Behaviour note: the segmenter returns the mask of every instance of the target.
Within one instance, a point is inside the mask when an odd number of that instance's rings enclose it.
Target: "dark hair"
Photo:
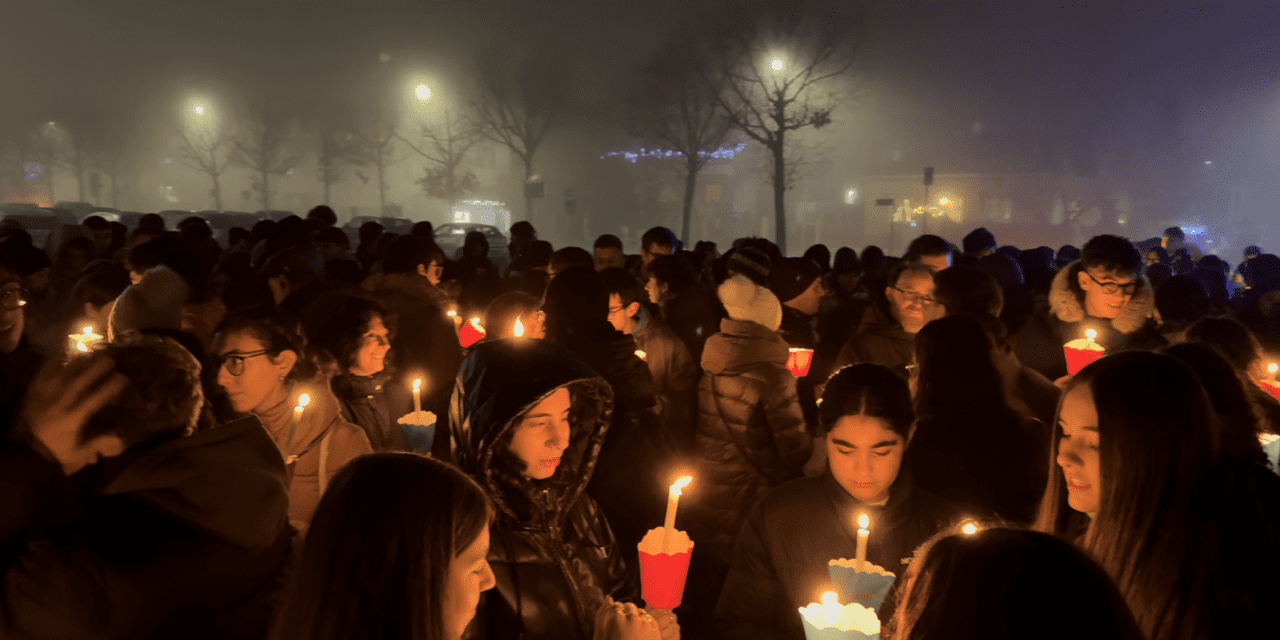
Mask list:
[[[541,240],[533,240],[523,247],[520,256],[520,261],[525,264],[525,268],[549,266],[553,251],[552,245],[549,241]]]
[[[387,330],[389,340],[395,331],[395,317],[380,302],[359,296],[344,294],[328,294],[310,303],[304,319],[305,333],[316,352],[335,364],[341,373],[348,372],[355,362],[355,356],[363,345],[364,335],[375,318],[380,319]]]
[[[850,274],[862,275],[863,271],[863,266],[855,250],[848,247],[841,247],[836,251],[833,264],[833,270],[837,275]]]
[[[831,259],[832,255],[830,250],[825,244],[816,244],[811,246],[804,252],[803,257],[810,260],[821,268],[823,273],[825,273],[831,270]]]
[[[1247,327],[1235,319],[1229,318],[1211,317],[1202,319],[1191,326],[1188,330],[1187,337],[1189,341],[1208,344],[1220,352],[1238,372],[1247,373],[1262,356],[1262,348],[1257,339]]]
[[[615,267],[610,267],[600,272],[607,292],[611,295],[618,294],[621,304],[624,308],[641,299],[639,283],[627,270]]]
[[[94,231],[108,230],[111,227],[106,219],[97,215],[91,215],[84,219],[81,225],[87,229]]]
[[[531,294],[521,291],[511,291],[495,297],[489,304],[485,311],[483,322],[490,337],[499,337],[505,334],[505,328],[514,327],[515,319],[536,312],[541,307],[541,301]]]
[[[903,256],[905,262],[918,262],[923,256],[945,255],[949,256],[953,255],[953,247],[948,241],[936,235],[926,234],[913,239]]]
[[[885,255],[882,249],[875,245],[868,245],[859,256],[864,270],[868,273],[876,273],[885,267]]]
[[[673,253],[678,248],[679,243],[674,233],[669,228],[659,226],[651,228],[644,233],[641,240],[641,247],[643,251],[648,252],[650,247],[655,244],[668,248]]]
[[[681,293],[696,286],[697,280],[696,274],[685,258],[680,255],[664,256],[656,257],[648,266],[649,275],[657,281],[668,285],[669,290],[673,293]]]
[[[1183,231],[1180,227],[1174,226],[1165,229],[1163,235],[1171,239],[1181,240],[1185,240],[1185,236]]]
[[[158,234],[163,234],[166,229],[166,223],[163,217],[155,213],[148,213],[141,216],[138,221],[136,229],[148,229]]]
[[[318,369],[311,351],[302,325],[298,319],[288,312],[266,304],[236,310],[223,319],[217,327],[217,334],[224,335],[247,333],[259,341],[273,359],[285,350],[292,351],[297,355],[296,363],[286,377],[286,382],[307,381],[316,376]]]
[[[449,464],[409,453],[374,453],[351,461],[332,478],[315,512],[300,559],[272,635],[273,640],[345,640],[351,638],[396,638],[408,640],[442,640],[446,638],[444,603],[452,561],[477,540],[493,518],[493,510],[484,492],[471,478]]]
[[[563,340],[594,323],[607,321],[609,296],[603,278],[592,269],[583,267],[572,267],[557,274],[548,284],[543,303],[543,310],[546,314],[545,325],[548,339]]]
[[[1190,342],[1164,347],[1161,352],[1177,358],[1197,375],[1207,395],[1217,419],[1219,438],[1223,451],[1240,459],[1266,466],[1267,460],[1259,439],[1266,418],[1261,407],[1251,399],[1248,389],[1252,382],[1243,378],[1229,362],[1210,345]]]
[[[1016,413],[1008,406],[1004,393],[1004,384],[993,357],[994,345],[992,337],[980,321],[972,317],[962,315],[945,317],[926,324],[915,337],[915,352],[919,375],[915,401],[918,420],[922,425],[937,420],[952,420],[961,416],[974,417],[980,412],[991,424],[1006,424],[1017,421]]]
[[[549,262],[550,270],[559,273],[573,267],[581,267],[590,269],[594,269],[594,259],[592,254],[581,248],[572,246],[562,248],[554,252]]]
[[[1172,267],[1167,264],[1161,263],[1148,266],[1144,271],[1145,276],[1147,280],[1153,288],[1158,290],[1161,286],[1174,276]]]
[[[330,226],[323,226],[315,232],[315,241],[318,243],[326,243],[335,245],[348,250],[350,246],[350,240],[344,231],[336,227]]]
[[[594,249],[609,248],[615,248],[621,252],[623,249],[622,241],[616,236],[611,234],[604,234],[597,238],[593,246]]]
[[[98,269],[84,273],[76,282],[71,291],[70,300],[71,305],[70,312],[74,315],[81,313],[85,303],[91,304],[95,307],[100,307],[116,299],[130,284],[129,275],[114,262],[111,268]]]
[[[251,242],[256,243],[267,239],[273,232],[277,224],[274,220],[268,219],[260,220],[253,225],[250,230],[250,236]]]
[[[1142,257],[1135,246],[1127,239],[1119,236],[1103,234],[1091,238],[1083,247],[1080,260],[1081,266],[1086,269],[1098,267],[1109,273],[1127,274],[1137,278],[1141,275],[1144,264]]]
[[[313,207],[307,214],[306,219],[311,220],[325,227],[333,227],[337,221],[337,216],[333,209],[324,204]]]
[[[443,263],[445,255],[430,238],[411,234],[396,237],[391,242],[383,261],[383,271],[388,274],[401,273],[417,273],[419,265],[428,265],[437,260]]]
[[[1177,275],[1166,280],[1155,292],[1155,304],[1163,322],[1162,329],[1167,332],[1181,331],[1200,319],[1211,314],[1210,299],[1202,282],[1191,275]]]
[[[1260,247],[1256,245],[1248,245],[1243,251],[1242,256],[1257,256],[1262,254],[1262,251]]]
[[[113,370],[128,379],[128,385],[117,399],[91,416],[79,435],[79,441],[83,443],[105,434],[116,434],[128,447],[159,437],[189,434],[194,429],[204,403],[204,398],[200,378],[201,365],[188,350],[173,340],[127,332],[97,352],[113,361]]]
[[[1110,640],[1139,640],[1143,637],[1126,603],[1107,573],[1093,560],[1070,543],[1043,533],[995,526],[968,535],[953,529],[940,533],[920,550],[907,573],[906,587],[887,627],[893,637],[903,640],[930,640],[962,638],[1070,640],[1082,636]],[[1055,624],[1054,620],[1062,615],[1062,602],[1071,602],[1072,624]]]
[[[537,232],[533,225],[527,221],[519,221],[510,226],[510,233],[513,238],[519,240],[531,240],[536,238]]]
[[[1212,627],[1214,602],[1217,578],[1214,554],[1204,548],[1205,541],[1217,540],[1203,509],[1198,507],[1205,494],[1202,484],[1214,476],[1211,472],[1219,457],[1211,406],[1197,376],[1174,357],[1144,351],[1126,351],[1107,356],[1083,368],[1067,386],[1063,398],[1082,385],[1091,391],[1100,440],[1099,458],[1102,496],[1099,507],[1080,543],[1114,579],[1147,638],[1172,638]],[[1036,530],[1066,536],[1071,528],[1066,484],[1062,473],[1051,473],[1035,526]],[[1056,458],[1062,434],[1061,427],[1055,423],[1050,455]]]
[[[251,238],[251,233],[248,229],[238,226],[229,228],[228,233],[228,246],[234,246]]]
[[[1143,252],[1144,260],[1147,253],[1155,253],[1157,256],[1157,264],[1163,264],[1169,262],[1169,255],[1167,251],[1163,246],[1156,245],[1147,249]]]
[[[839,419],[848,416],[865,416],[884,419],[889,423],[891,429],[906,441],[916,419],[909,388],[905,380],[883,365],[872,363],[859,363],[844,367],[829,378],[818,407],[819,421],[823,433],[829,433]]]
[[[374,242],[383,233],[384,229],[383,225],[375,221],[366,221],[359,226],[358,235],[361,243]]]
[[[969,254],[974,254],[985,249],[995,250],[997,242],[993,233],[983,226],[975,229],[965,236],[962,241],[962,245],[964,253]]]
[[[1002,288],[994,277],[981,271],[962,266],[955,266],[937,273],[934,277],[935,286],[934,297],[945,306],[947,315],[967,314],[971,315],[984,314],[998,316],[1004,304]]]
[[[419,221],[412,225],[409,235],[418,236],[434,240],[434,229],[432,223],[429,221]]]

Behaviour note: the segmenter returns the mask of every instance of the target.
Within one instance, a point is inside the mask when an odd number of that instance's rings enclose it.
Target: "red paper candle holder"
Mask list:
[[[795,377],[800,378],[807,376],[812,362],[814,350],[805,348],[790,348],[786,365],[788,369]]]
[[[1099,350],[1079,349],[1064,345],[1064,354],[1066,361],[1068,374],[1073,375],[1077,374],[1080,370],[1102,357],[1104,351]]]
[[[651,554],[640,551],[640,560],[642,595],[648,606],[660,609],[674,609],[681,604],[691,556],[691,547],[687,552],[672,554]]]
[[[1280,386],[1275,385],[1264,381],[1265,382],[1259,382],[1259,386],[1273,396],[1280,400]]]
[[[468,348],[486,336],[486,332],[479,324],[478,318],[473,318],[472,320],[462,325],[459,331],[459,342],[463,348]]]

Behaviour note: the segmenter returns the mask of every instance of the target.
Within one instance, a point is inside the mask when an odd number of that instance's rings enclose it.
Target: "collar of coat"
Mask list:
[[[1083,295],[1070,286],[1071,279],[1076,278],[1081,268],[1080,262],[1076,261],[1059,270],[1053,281],[1049,296],[1050,312],[1062,322],[1075,323],[1084,321],[1086,314],[1083,304]],[[1111,326],[1122,334],[1131,334],[1141,329],[1154,310],[1154,296],[1151,288],[1141,276],[1137,290],[1116,318],[1110,321]]]

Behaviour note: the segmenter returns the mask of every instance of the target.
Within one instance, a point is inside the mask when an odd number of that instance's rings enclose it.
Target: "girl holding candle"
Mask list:
[[[1280,529],[1280,479],[1262,469],[1219,452],[1220,435],[1210,405],[1197,377],[1180,362],[1168,356],[1144,352],[1126,352],[1111,355],[1085,368],[1066,387],[1052,451],[1060,471],[1053,474],[1041,505],[1035,528],[1059,536],[1078,536],[1078,543],[1114,578],[1145,636],[1151,639],[1268,637],[1275,631],[1265,603],[1280,601],[1280,587],[1274,579],[1280,570],[1277,534]]]
[[[330,479],[348,460],[373,451],[368,438],[362,429],[342,419],[340,404],[323,377],[318,375],[299,322],[284,312],[271,307],[256,307],[234,312],[220,324],[214,343],[217,383],[227,395],[231,409],[237,413],[257,416],[289,465],[289,520],[300,532],[305,530]],[[302,412],[295,429],[290,429],[300,397],[305,392],[311,399]]]
[[[524,638],[528,640],[590,640],[597,614],[610,597],[619,600],[636,595],[638,586],[626,569],[623,556],[599,507],[586,493],[614,406],[611,387],[583,362],[556,345],[540,340],[506,339],[477,344],[463,362],[449,417],[459,464],[476,479],[493,503],[496,513],[489,556],[498,587],[483,596],[468,638]],[[672,630],[675,616],[657,616],[665,629]]]
[[[858,553],[858,515],[867,515],[866,560],[901,576],[916,547],[960,518],[960,512],[939,497],[918,488],[901,461],[910,444],[914,413],[906,382],[885,366],[863,362],[840,370],[827,383],[818,412],[829,462],[823,475],[792,481],[770,492],[751,512],[735,546],[732,565],[715,613],[717,630],[727,639],[800,638],[803,632],[798,611],[828,585],[828,561],[841,558],[854,559]],[[889,601],[881,609],[882,618],[893,609]]]

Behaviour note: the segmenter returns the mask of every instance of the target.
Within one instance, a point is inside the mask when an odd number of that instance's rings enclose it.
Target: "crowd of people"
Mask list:
[[[817,245],[792,258],[763,238],[686,246],[663,226],[646,231],[635,255],[611,234],[586,247],[553,247],[526,221],[512,226],[508,265],[499,269],[483,233],[471,233],[452,257],[437,247],[429,222],[399,236],[367,221],[352,248],[329,207],[231,232],[225,247],[200,217],[168,230],[159,215],[143,216],[135,230],[94,216],[51,257],[19,225],[0,223],[0,638],[518,639],[555,640],[797,639],[805,636],[800,610],[832,586],[827,562],[857,554],[860,514],[871,521],[865,559],[897,577],[878,611],[883,638],[1102,638],[1163,640],[1273,637],[1269,603],[1280,603],[1280,487],[1273,444],[1280,440],[1280,401],[1269,353],[1280,353],[1280,258],[1249,246],[1237,267],[1190,244],[1178,227],[1148,241],[1101,234],[1080,246],[1014,248],[978,228],[956,245],[934,234],[915,238],[902,256]],[[638,544],[662,523],[672,479],[692,475],[675,522],[695,543],[680,607],[648,607],[642,596]],[[1097,344],[1104,357],[1070,372],[1063,345],[1081,338]],[[807,373],[793,364],[795,351],[813,354]]]

